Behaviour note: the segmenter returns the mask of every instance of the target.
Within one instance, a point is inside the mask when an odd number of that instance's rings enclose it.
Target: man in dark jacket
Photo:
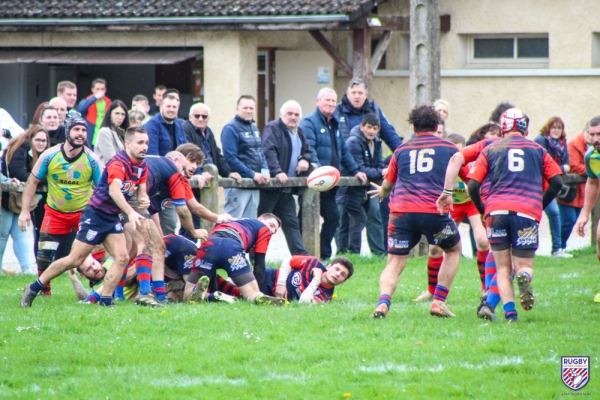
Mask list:
[[[283,185],[291,177],[295,177],[308,170],[312,156],[312,150],[302,130],[298,127],[302,114],[300,105],[293,99],[283,104],[280,111],[280,118],[267,124],[263,132],[261,146],[267,162],[271,177],[276,177]],[[272,213],[282,220],[282,229],[285,235],[289,250],[292,255],[308,255],[303,243],[296,211],[296,203],[292,193],[292,188],[260,189],[260,200],[257,214]]]
[[[236,108],[236,115],[223,129],[221,136],[224,156],[231,170],[238,173],[244,178],[250,178],[260,185],[268,183],[269,179],[266,161],[261,149],[261,139],[259,130],[253,122],[256,104],[254,97],[249,95],[242,95],[238,100]],[[229,214],[234,218],[257,218],[257,209],[259,202],[259,190],[251,189],[225,188],[225,212]],[[261,173],[264,168],[265,176]]]
[[[177,117],[180,103],[177,91],[172,94],[166,94],[161,103],[160,109],[160,113],[151,118],[144,126],[148,135],[148,147],[147,156],[164,156],[168,153],[175,150],[179,145],[187,142],[182,122]],[[174,234],[176,229],[178,219],[174,205],[167,205],[160,212],[160,221],[162,230],[164,235]]]
[[[370,199],[367,193],[367,187],[340,187],[337,197],[338,203],[343,210],[338,243],[339,251],[360,254],[361,244],[361,236],[363,228],[367,227],[367,234],[370,250],[375,255],[387,255],[384,245],[383,228],[379,207],[379,199]],[[346,143],[351,154],[359,170],[366,174],[370,182],[380,184],[387,170],[382,157],[382,142],[377,136],[380,129],[380,120],[374,112],[363,115],[361,124],[351,130],[351,134]]]
[[[337,95],[332,88],[323,88],[318,93],[316,111],[306,116],[299,125],[304,132],[313,151],[312,162],[319,167],[328,165],[340,169],[340,166],[344,167],[348,174],[358,177],[361,181],[366,182],[368,177],[362,172],[358,171],[356,164],[349,153],[343,137],[338,130],[338,122],[333,115],[337,99]],[[337,188],[336,187],[326,192],[322,192],[320,196],[320,214],[324,220],[322,225],[320,242],[321,252],[320,259],[330,258],[332,254],[331,242],[334,237],[340,221],[340,216],[335,199]]]
[[[373,113],[377,114],[381,122],[379,136],[385,142],[392,152],[402,143],[402,138],[400,138],[381,110],[373,101],[368,101],[368,89],[366,83],[359,79],[352,79],[349,83],[346,94],[342,97],[342,101],[338,104],[335,110],[334,116],[338,121],[339,125],[339,129],[345,140],[350,136],[350,131],[361,123],[362,115],[369,113]]]

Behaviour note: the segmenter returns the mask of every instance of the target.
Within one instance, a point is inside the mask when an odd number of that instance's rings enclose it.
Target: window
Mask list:
[[[469,46],[467,67],[478,68],[547,68],[549,60],[549,41],[547,35],[505,35],[501,36],[472,36],[469,42]]]

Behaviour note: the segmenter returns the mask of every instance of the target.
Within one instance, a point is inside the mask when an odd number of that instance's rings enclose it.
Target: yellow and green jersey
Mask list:
[[[600,153],[592,147],[585,155],[584,162],[586,169],[587,176],[592,179],[596,179],[600,177]]]
[[[87,147],[83,147],[83,151],[73,159],[68,159],[63,150],[63,143],[46,150],[40,157],[33,168],[32,174],[38,179],[47,178],[48,188],[47,205],[60,212],[69,213],[81,211],[88,203],[92,195],[93,189],[99,182],[102,172],[101,164],[97,156]]]
[[[457,182],[453,190],[453,204],[463,204],[471,201],[468,193],[467,186],[461,178],[457,178]]]

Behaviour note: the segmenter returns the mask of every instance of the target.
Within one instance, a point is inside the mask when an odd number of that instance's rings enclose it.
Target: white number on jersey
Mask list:
[[[410,162],[410,174],[414,174],[416,172],[428,172],[432,170],[434,161],[430,156],[435,154],[435,149],[423,149],[418,151],[416,150],[412,150],[409,152]]]
[[[519,172],[524,170],[525,166],[524,159],[521,157],[524,156],[524,151],[520,149],[510,149],[508,152],[508,169],[512,172]]]

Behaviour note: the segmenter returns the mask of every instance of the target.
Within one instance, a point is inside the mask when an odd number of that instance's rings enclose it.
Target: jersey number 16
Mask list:
[[[414,174],[416,172],[430,172],[433,168],[434,160],[430,156],[435,154],[435,149],[423,149],[418,151],[416,150],[412,150],[409,152],[410,162],[410,174]]]

